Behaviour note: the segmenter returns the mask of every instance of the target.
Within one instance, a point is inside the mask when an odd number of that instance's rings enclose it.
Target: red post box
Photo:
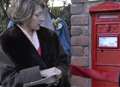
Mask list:
[[[106,71],[107,72],[112,72],[112,71],[116,72],[120,72],[120,3],[117,2],[107,1],[106,2],[95,5],[97,6],[93,6],[90,8],[90,12],[92,21],[91,20],[92,26],[92,31],[91,29],[92,35],[92,47],[91,51],[92,57],[92,68],[100,72]],[[93,80],[92,81],[92,87],[119,87],[119,84],[114,82],[101,81]],[[115,78],[118,79],[119,77],[119,76]]]

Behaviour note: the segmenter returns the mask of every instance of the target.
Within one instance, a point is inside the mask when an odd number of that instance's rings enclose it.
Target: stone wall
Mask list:
[[[72,38],[71,36],[72,53],[71,63],[77,65],[79,65],[85,67],[89,67],[90,63],[89,65],[89,38],[90,40],[89,27],[88,29],[89,25],[89,16],[87,6],[87,0],[72,0],[71,11],[71,34]],[[71,82],[72,86],[73,87],[90,87],[90,83],[89,79],[84,78],[76,76],[72,76]]]

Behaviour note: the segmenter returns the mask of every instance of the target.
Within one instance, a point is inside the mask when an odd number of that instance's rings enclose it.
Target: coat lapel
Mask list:
[[[42,55],[41,57],[31,42],[19,28],[18,26],[17,29],[13,29],[16,30],[18,37],[19,35],[18,39],[22,39],[22,40],[27,47],[30,47],[27,49],[23,49],[27,51],[25,52],[31,52],[29,53],[31,56],[34,55],[34,59],[35,58],[36,60],[37,58],[40,63],[41,66],[41,63],[44,69],[46,66],[45,61],[44,63],[42,56],[43,58],[43,54]],[[40,38],[38,37],[39,40],[41,44],[42,50],[41,48],[42,52],[42,53],[44,53],[43,50],[44,51],[43,47],[45,46],[43,46],[44,42],[42,39],[42,37]]]
[[[40,56],[37,51],[36,49],[31,42],[27,37],[19,28],[18,26],[17,29],[16,29],[18,33],[18,36],[22,37],[25,43],[27,43],[29,46],[35,53],[36,54],[39,56]]]

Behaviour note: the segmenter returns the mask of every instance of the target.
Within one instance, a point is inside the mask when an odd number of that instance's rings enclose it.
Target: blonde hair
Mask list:
[[[41,8],[44,8],[43,0],[13,0],[11,3],[11,7],[9,7],[7,12],[9,17],[10,17],[10,20],[11,18],[14,22],[18,23],[22,23],[30,19],[32,16],[35,10],[35,7],[39,5]]]

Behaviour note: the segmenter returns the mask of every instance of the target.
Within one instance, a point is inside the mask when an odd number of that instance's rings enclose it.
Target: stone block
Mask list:
[[[87,2],[87,0],[71,0],[72,3],[80,3]]]
[[[81,77],[76,76],[72,76],[71,81],[71,87],[90,87],[90,84],[89,79]]]
[[[71,64],[73,64],[79,66],[89,66],[89,60],[87,56],[72,56],[71,59]]]
[[[88,23],[88,15],[72,15],[71,18],[71,24],[72,26],[76,26],[87,25]]]
[[[71,12],[72,16],[74,14],[79,14],[83,13],[84,9],[85,9],[83,4],[72,4],[71,7]]]
[[[72,46],[72,56],[83,56],[84,55],[84,51],[83,47],[77,46]]]
[[[88,26],[83,26],[81,27],[82,33],[82,35],[88,36],[89,35],[89,31]]]
[[[74,46],[88,46],[89,42],[89,37],[84,35],[79,35],[81,36],[72,36],[71,41],[71,45]]]
[[[71,26],[71,35],[74,36],[80,36],[81,34],[87,36],[89,35],[89,31],[88,26]]]
[[[86,47],[84,49],[84,54],[82,55],[86,56],[89,56],[89,49],[90,48]]]
[[[89,37],[84,35],[80,35],[80,45],[85,46],[87,46],[89,43]]]
[[[72,36],[71,39],[71,45],[74,46],[80,46],[80,36]]]
[[[82,31],[80,26],[72,26],[71,29],[71,35],[74,36],[80,36],[81,33],[82,35]]]

